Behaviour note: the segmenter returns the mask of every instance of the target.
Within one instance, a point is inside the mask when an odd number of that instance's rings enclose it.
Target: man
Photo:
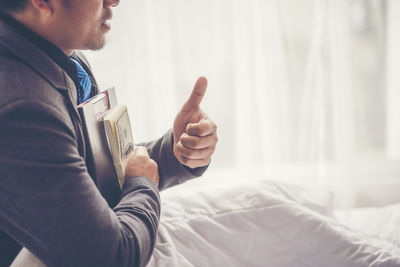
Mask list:
[[[22,247],[26,247],[48,266],[144,266],[148,261],[153,250],[160,212],[160,200],[157,191],[203,174],[209,163],[217,142],[216,126],[199,107],[207,86],[205,77],[198,80],[191,95],[175,119],[173,129],[157,141],[136,148],[127,165],[124,185],[119,203],[111,209],[99,192],[87,170],[86,164],[85,141],[82,132],[82,124],[75,106],[98,92],[97,86],[87,62],[81,53],[74,50],[98,50],[104,46],[106,33],[110,30],[111,9],[119,4],[119,0],[0,0],[0,242],[0,265],[9,266]]]

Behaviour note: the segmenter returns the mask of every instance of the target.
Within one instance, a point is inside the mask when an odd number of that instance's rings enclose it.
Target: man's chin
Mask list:
[[[94,50],[92,51],[100,50],[105,47],[106,42],[105,37],[104,35],[103,37],[96,40],[92,40],[86,44],[85,49],[86,50]]]

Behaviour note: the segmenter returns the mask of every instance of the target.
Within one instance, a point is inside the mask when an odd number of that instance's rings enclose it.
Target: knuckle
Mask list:
[[[201,139],[199,138],[192,138],[194,139],[190,140],[190,144],[189,144],[191,148],[198,149],[201,145]]]
[[[187,140],[183,138],[181,138],[180,143],[180,145],[178,142],[177,147],[180,148],[181,148],[185,145],[187,145]]]
[[[182,151],[184,148],[183,143],[182,145],[182,141],[181,141],[179,142],[178,142],[176,146],[178,150]]]
[[[182,139],[181,138],[182,144],[184,147],[197,149],[201,146],[201,142],[199,138],[193,137],[190,137]]]
[[[199,136],[201,136],[204,132],[204,128],[200,127],[198,127],[194,134],[194,135]]]
[[[185,132],[181,135],[180,139],[183,140],[185,140],[191,137]]]
[[[154,160],[149,158],[148,163],[152,168],[157,168],[158,170],[158,165]]]
[[[186,157],[190,157],[190,153],[186,152],[188,151],[182,150],[180,152],[182,156]]]
[[[186,139],[182,138],[180,142],[180,145],[177,147],[182,149],[185,147],[183,146],[188,146],[189,144],[189,143],[188,139]]]
[[[194,149],[198,149],[201,148],[201,142],[197,141],[194,141],[192,145],[192,146]]]
[[[198,126],[194,126],[190,128],[190,133],[194,135],[196,135],[201,131],[199,127]]]
[[[159,172],[158,171],[158,165],[154,162],[153,162],[149,165],[148,169],[153,173]]]
[[[185,150],[183,151],[184,155],[185,156],[190,158],[191,157],[194,155],[194,151],[190,149]]]
[[[188,149],[183,145],[181,144],[178,148],[179,152],[184,155],[186,155],[188,153]]]
[[[215,147],[213,147],[207,151],[206,157],[209,158],[210,158],[215,151]]]
[[[216,132],[218,128],[218,126],[213,122],[212,122],[213,128]]]
[[[212,121],[209,119],[208,119],[205,125],[205,127],[207,127],[209,129],[214,129],[214,125]]]
[[[188,165],[189,161],[189,159],[184,156],[182,157],[181,158],[182,162],[186,165]]]
[[[191,138],[187,137],[188,138],[182,138],[181,141],[182,146],[191,147],[193,142]]]

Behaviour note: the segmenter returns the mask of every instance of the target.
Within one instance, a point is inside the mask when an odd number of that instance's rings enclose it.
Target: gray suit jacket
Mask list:
[[[153,250],[160,212],[159,190],[201,175],[206,169],[189,170],[179,163],[172,153],[173,138],[170,132],[157,141],[146,144],[151,156],[159,165],[160,181],[159,189],[146,177],[132,177],[125,182],[120,201],[112,210],[97,189],[87,170],[86,163],[85,142],[82,130],[82,123],[76,108],[77,97],[74,83],[64,71],[43,52],[22,36],[0,20],[0,230],[0,265],[10,262],[22,246],[26,247],[48,266],[145,266]]]

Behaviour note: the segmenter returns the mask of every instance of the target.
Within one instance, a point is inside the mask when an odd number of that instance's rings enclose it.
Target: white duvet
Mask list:
[[[202,178],[197,181],[190,182],[162,192],[162,214],[154,252],[148,266],[153,267],[174,267],[197,266],[214,267],[257,266],[280,267],[354,267],[362,266],[383,267],[400,266],[400,205],[376,209],[357,209],[351,212],[332,212],[332,196],[328,190],[320,187],[298,185],[267,180],[229,180],[216,186],[211,180]],[[44,266],[37,258],[24,248],[12,266]]]
[[[391,239],[346,227],[333,217],[331,209],[332,198],[328,190],[318,187],[294,185],[264,180],[238,181],[218,186],[195,186],[188,184],[162,193],[162,213],[157,242],[149,266],[260,266],[283,267],[316,267],[379,266],[383,267],[400,266],[400,249],[394,239],[400,240],[400,232],[398,228],[400,224],[400,212],[399,207],[385,214],[392,218],[380,218],[380,220],[390,222],[392,233],[385,232],[385,237],[391,237]],[[337,217],[345,221],[347,214],[341,213]]]

